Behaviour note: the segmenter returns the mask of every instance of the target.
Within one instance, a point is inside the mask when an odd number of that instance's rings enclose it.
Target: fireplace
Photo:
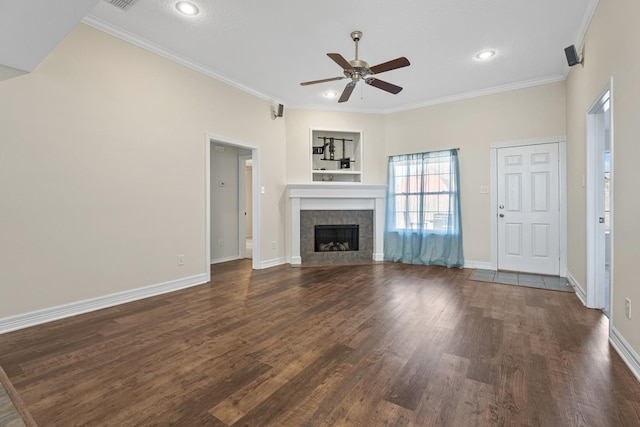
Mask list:
[[[383,260],[384,204],[386,186],[340,183],[342,184],[292,184],[288,185],[291,213],[290,221],[291,255],[290,261],[292,266],[309,265],[359,264]],[[358,224],[358,250],[333,250],[325,252],[315,252],[315,225],[344,225]]]
[[[372,262],[373,248],[373,210],[300,210],[300,253],[303,265],[307,266],[363,264]]]
[[[343,251],[359,251],[359,224],[329,224],[327,225],[314,225],[314,252],[320,252]]]

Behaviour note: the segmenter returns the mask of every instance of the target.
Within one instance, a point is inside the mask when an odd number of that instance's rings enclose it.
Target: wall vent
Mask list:
[[[139,0],[105,0],[106,2],[111,4],[112,5],[124,10],[127,10],[133,6]]]

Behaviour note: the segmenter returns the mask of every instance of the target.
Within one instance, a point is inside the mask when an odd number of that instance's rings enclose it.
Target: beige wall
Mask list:
[[[638,159],[640,159],[640,85],[637,80],[640,75],[640,58],[637,54],[637,45],[640,38],[640,2],[633,0],[600,0],[585,37],[585,65],[573,67],[567,81],[567,127],[568,133],[567,154],[569,159],[567,184],[570,197],[568,215],[570,219],[568,229],[569,251],[568,268],[572,275],[586,288],[585,188],[582,187],[582,178],[586,173],[586,113],[612,77],[614,82],[613,99],[613,168],[614,178],[613,201],[613,247],[612,326],[620,332],[636,353],[640,353],[640,316],[635,315],[632,321],[625,317],[624,298],[632,299],[632,308],[640,305],[640,287],[638,283],[637,267],[640,237],[640,198],[637,186],[639,176]]]
[[[310,183],[311,164],[310,129],[341,130],[350,130],[363,131],[363,183],[371,185],[380,184],[386,184],[386,159],[384,155],[385,131],[385,116],[378,114],[350,113],[289,109],[286,114],[287,158],[286,162],[288,182],[292,184],[301,184]]]
[[[261,184],[266,188],[261,200],[262,259],[283,258],[283,245],[272,251],[270,241],[283,241],[284,216],[279,203],[287,179],[281,162],[285,155],[285,129],[282,121],[270,119],[270,103],[81,24],[30,74],[0,82],[0,242],[0,318],[205,273],[205,138],[206,132],[260,147]],[[185,254],[185,266],[177,267],[177,254]]]
[[[564,81],[534,87],[391,114],[387,117],[385,155],[390,155],[446,149],[459,147],[460,176],[461,184],[464,249],[465,261],[490,262],[490,194],[480,194],[480,186],[490,186],[490,144],[498,142],[565,135],[565,96]]]

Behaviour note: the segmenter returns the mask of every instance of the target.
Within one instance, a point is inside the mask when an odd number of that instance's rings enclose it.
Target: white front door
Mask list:
[[[497,175],[498,191],[497,195],[498,251],[498,269],[552,275],[559,275],[560,269],[559,194],[559,176],[558,143],[543,144],[501,148],[497,150]]]

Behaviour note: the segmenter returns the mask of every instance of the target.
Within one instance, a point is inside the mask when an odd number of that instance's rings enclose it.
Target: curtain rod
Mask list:
[[[461,150],[458,146],[457,148],[453,148],[437,150],[420,153],[411,153],[397,154],[389,155],[386,157],[391,157],[404,155],[417,154],[431,153],[444,151],[448,151],[455,150],[459,151]]]

